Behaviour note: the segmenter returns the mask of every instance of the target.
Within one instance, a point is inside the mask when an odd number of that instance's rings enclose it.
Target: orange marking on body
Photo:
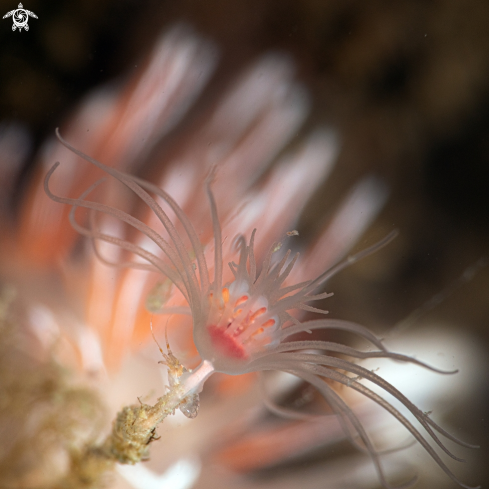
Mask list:
[[[229,289],[226,287],[225,286],[222,290],[222,297],[225,304],[227,304],[229,301]]]
[[[235,306],[236,307],[242,304],[248,300],[249,298],[247,295],[243,295],[236,301]]]
[[[239,309],[237,310],[233,313],[232,317],[235,318],[240,314],[241,314],[242,310],[243,309]]]
[[[259,316],[264,314],[267,310],[266,307],[263,307],[259,309],[250,316],[249,321],[252,322]]]
[[[253,338],[258,335],[264,332],[264,328],[262,327],[260,328],[251,335],[251,338]]]
[[[262,328],[264,328],[269,327],[274,325],[276,321],[274,319],[270,319],[268,320],[264,323],[262,324]]]

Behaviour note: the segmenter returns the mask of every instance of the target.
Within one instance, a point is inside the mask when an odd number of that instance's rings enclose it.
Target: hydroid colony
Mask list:
[[[121,409],[109,436],[78,451],[72,472],[96,485],[105,471],[115,462],[134,464],[147,457],[159,423],[177,409],[194,418],[199,408],[199,394],[208,378],[216,372],[234,375],[272,370],[290,373],[312,385],[327,402],[353,445],[371,456],[383,487],[392,487],[383,472],[380,455],[359,418],[348,405],[345,394],[338,386],[357,391],[400,421],[451,479],[463,486],[445,464],[431,443],[456,460],[440,439],[439,435],[469,448],[438,425],[381,376],[359,365],[359,359],[385,358],[438,371],[416,359],[387,350],[383,343],[364,326],[341,320],[303,318],[306,313],[321,315],[326,313],[312,304],[331,295],[318,289],[334,274],[389,243],[391,235],[364,251],[340,261],[380,207],[386,193],[374,179],[361,182],[345,200],[331,227],[320,236],[313,248],[293,257],[287,245],[301,238],[293,231],[296,218],[320,181],[328,174],[334,154],[334,141],[325,130],[316,131],[290,150],[268,173],[264,170],[298,129],[307,112],[307,96],[292,80],[290,62],[279,56],[268,56],[256,63],[208,114],[191,138],[183,144],[161,178],[151,183],[113,167],[133,168],[180,118],[192,99],[199,93],[215,62],[214,49],[180,27],[163,38],[141,80],[124,96],[109,98],[102,118],[96,116],[101,97],[92,97],[66,137],[90,146],[88,152],[110,163],[110,167],[81,152],[58,135],[59,140],[71,153],[62,153],[59,144],[44,162],[51,167],[45,177],[44,191],[55,203],[46,200],[31,209],[29,217],[41,212],[58,213],[59,203],[72,205],[69,218],[74,229],[91,240],[96,256],[91,263],[91,289],[87,311],[88,328],[81,330],[77,344],[84,369],[115,368],[130,346],[150,336],[150,320],[155,320],[155,332],[169,331],[170,340],[176,342],[188,368],[184,368],[171,350],[163,356],[169,371],[169,390],[153,406],[142,401]],[[338,330],[353,333],[370,344],[364,351],[324,339],[306,340],[303,335],[318,330]],[[110,176],[109,181],[99,180],[82,192],[78,176],[91,171],[73,155],[79,156]],[[368,382],[382,388],[408,409],[427,435],[423,435],[399,410],[368,387]],[[129,213],[134,200],[119,190],[122,183],[146,206]],[[107,283],[107,265],[117,266],[118,281],[116,286]],[[90,122],[97,130],[92,143],[83,128]],[[38,226],[39,235],[47,240],[50,231]],[[67,169],[67,159],[72,159],[76,169]],[[292,416],[296,414],[279,408],[274,411]],[[88,215],[80,217],[79,208],[89,209]],[[50,249],[36,253],[49,257]]]

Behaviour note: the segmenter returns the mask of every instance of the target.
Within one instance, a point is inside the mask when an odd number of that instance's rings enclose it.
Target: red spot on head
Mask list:
[[[239,359],[247,359],[249,356],[244,347],[238,338],[233,337],[226,333],[226,330],[217,327],[213,325],[211,325],[207,328],[213,344],[219,351],[228,357]]]

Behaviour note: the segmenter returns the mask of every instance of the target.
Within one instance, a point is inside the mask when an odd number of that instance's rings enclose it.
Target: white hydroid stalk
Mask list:
[[[180,380],[182,387],[187,394],[186,395],[199,393],[202,390],[203,384],[215,371],[214,366],[208,360],[204,360],[198,367],[191,371],[187,372],[183,374]]]

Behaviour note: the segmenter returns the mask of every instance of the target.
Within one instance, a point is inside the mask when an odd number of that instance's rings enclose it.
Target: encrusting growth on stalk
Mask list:
[[[102,451],[117,462],[125,464],[135,464],[149,457],[149,444],[157,439],[156,428],[167,416],[174,413],[176,409],[187,402],[184,390],[179,383],[175,383],[167,394],[158,399],[157,403],[153,406],[142,403],[125,407],[118,414],[113,426],[112,432],[102,446]]]
[[[188,372],[174,356],[167,342],[168,353],[161,352],[169,372],[169,390],[153,407],[142,403],[124,408],[118,415],[111,434],[99,450],[104,456],[122,463],[135,463],[147,457],[149,444],[156,439],[156,426],[179,407],[190,418],[197,413],[198,395],[206,379],[215,371],[235,375],[256,371],[277,370],[293,374],[313,386],[329,404],[344,429],[345,435],[354,446],[370,455],[382,484],[386,489],[391,487],[385,477],[378,452],[361,422],[332,385],[345,386],[360,393],[379,405],[402,424],[446,474],[461,487],[470,488],[455,477],[429,442],[433,442],[452,459],[461,460],[450,452],[439,438],[439,434],[464,447],[475,447],[457,439],[442,428],[400,392],[376,373],[357,364],[356,359],[383,358],[413,364],[444,374],[456,373],[441,371],[411,357],[389,351],[378,338],[365,327],[351,322],[331,319],[300,320],[302,311],[323,314],[328,312],[312,306],[310,302],[330,297],[330,292],[314,292],[340,270],[375,252],[390,242],[397,234],[391,233],[375,245],[349,257],[313,279],[294,284],[290,282],[299,254],[290,259],[290,250],[274,265],[273,254],[282,247],[277,243],[271,245],[260,269],[255,260],[254,244],[256,229],[248,240],[239,234],[233,243],[238,260],[228,263],[234,279],[223,284],[223,252],[218,208],[211,187],[215,169],[205,183],[209,203],[214,237],[214,276],[212,282],[204,249],[190,220],[171,196],[157,186],[104,165],[69,145],[56,131],[57,137],[65,147],[111,176],[134,192],[152,211],[166,231],[165,238],[143,222],[122,211],[85,198],[104,180],[98,181],[77,199],[56,196],[50,190],[49,181],[59,162],[54,165],[45,177],[45,192],[53,201],[71,205],[70,222],[75,229],[92,240],[109,242],[143,259],[147,263],[133,262],[134,268],[160,273],[170,280],[182,295],[189,307],[155,307],[162,314],[192,314],[194,342],[203,362],[195,369]],[[159,250],[156,254],[124,239],[99,232],[93,214],[97,212],[116,218],[147,236]],[[374,348],[365,352],[336,342],[317,340],[289,340],[295,334],[329,329],[351,332],[371,344]],[[411,413],[427,435],[423,435],[399,410],[363,383],[370,382],[395,398]],[[78,206],[90,210],[89,224],[85,227],[74,218]],[[150,194],[154,194],[170,208],[178,223],[173,223],[163,208]],[[414,483],[415,479],[399,487],[406,487]],[[180,234],[177,225],[183,230]]]
[[[112,431],[103,444],[93,454],[124,464],[134,464],[149,458],[149,445],[154,441],[159,439],[156,433],[157,426],[170,414],[174,414],[176,409],[180,409],[185,416],[192,418],[197,417],[199,406],[199,398],[198,393],[194,392],[195,388],[184,383],[182,377],[191,374],[173,354],[170,348],[167,335],[165,334],[168,353],[164,353],[155,337],[154,339],[164,359],[161,363],[167,366],[169,382],[168,391],[164,396],[160,397],[154,406],[139,402],[139,405],[126,406],[118,413],[113,425]],[[150,326],[152,334],[152,324]]]
[[[168,354],[162,353],[169,371],[170,384],[168,387],[169,391],[152,406],[141,402],[137,405],[126,406],[118,413],[113,425],[111,433],[101,445],[90,445],[73,457],[72,470],[58,487],[69,487],[75,489],[79,487],[94,487],[104,473],[112,468],[114,463],[127,464],[136,464],[149,458],[149,447],[152,442],[159,439],[156,433],[157,426],[169,415],[174,414],[176,409],[180,409],[187,417],[192,418],[196,416],[198,411],[198,394],[194,393],[180,381],[182,375],[188,372],[173,354],[168,345]]]
[[[124,407],[117,415],[110,433],[102,443],[96,442],[105,420],[105,413],[99,398],[92,390],[77,386],[63,369],[52,360],[41,361],[26,347],[32,339],[24,331],[23,304],[15,304],[16,290],[12,287],[0,286],[0,389],[3,398],[0,407],[1,420],[10,420],[2,425],[3,434],[10,438],[0,458],[0,487],[32,487],[28,477],[37,473],[36,479],[45,482],[34,487],[48,487],[52,489],[97,489],[103,486],[105,474],[114,468],[115,463],[134,464],[148,458],[150,444],[157,439],[156,427],[169,415],[180,409],[187,417],[195,417],[198,410],[198,394],[189,392],[195,388],[182,384],[182,375],[188,373],[169,349],[167,354],[163,354],[169,370],[170,385],[167,393],[158,399],[154,406],[142,403]],[[67,467],[58,467],[48,459],[55,452],[57,461],[62,453],[66,455]]]

